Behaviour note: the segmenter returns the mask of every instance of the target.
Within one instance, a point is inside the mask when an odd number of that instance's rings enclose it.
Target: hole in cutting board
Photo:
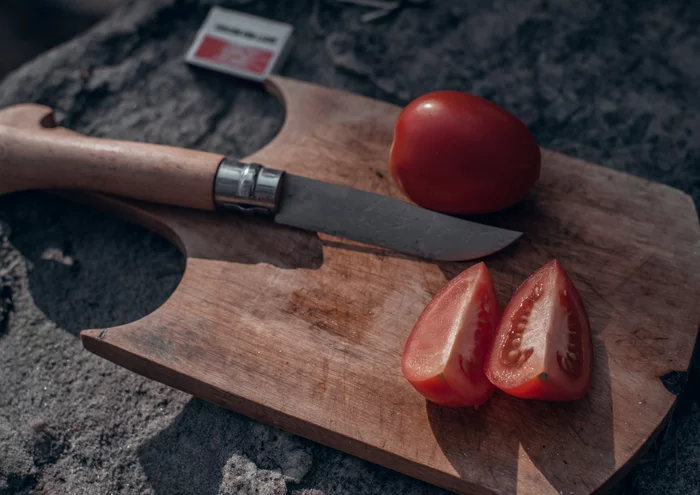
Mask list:
[[[282,102],[265,90],[262,84],[241,79],[196,67],[187,68],[195,75],[199,89],[203,93],[213,95],[216,112],[201,109],[206,116],[206,127],[193,144],[183,145],[226,155],[232,158],[240,159],[249,156],[266,146],[281,130],[285,116],[285,110]]]
[[[22,254],[28,262],[29,289],[35,305],[51,320],[64,329],[77,336],[82,329],[110,327],[136,320],[154,311],[168,298],[178,285],[184,270],[184,257],[174,245],[146,229],[91,208],[87,208],[45,193],[37,192],[24,192],[0,198],[0,213],[12,229],[9,239],[11,246]]]
[[[35,303],[49,318],[74,335],[87,328],[107,328],[134,321],[153,312],[169,298],[179,284],[185,268],[185,258],[176,246],[148,230],[91,207],[82,206],[46,193],[22,192],[0,198],[0,212],[15,229],[10,241],[31,264],[29,276],[30,291]],[[283,104],[259,85],[208,72],[192,70],[197,86],[191,105],[173,110],[172,105],[150,99],[139,112],[142,120],[134,121],[133,107],[120,104],[129,96],[108,93],[91,95],[91,104],[66,115],[56,112],[57,124],[90,136],[155,143],[211,151],[240,159],[265,146],[281,129],[284,117]],[[213,229],[224,230],[211,213],[185,211],[177,214],[187,223],[190,240],[201,236],[207,246],[196,253],[198,257],[244,263],[267,263],[284,268],[319,268],[323,260],[320,241],[315,234],[277,226],[231,214],[231,224],[240,242],[214,242],[205,235]],[[284,240],[270,249],[263,250],[259,247],[276,237],[279,229]],[[50,127],[54,124],[48,120],[41,124]]]

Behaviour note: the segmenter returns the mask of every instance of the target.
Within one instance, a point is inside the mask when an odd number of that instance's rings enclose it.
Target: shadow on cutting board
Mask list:
[[[615,468],[610,382],[606,351],[601,341],[594,341],[596,370],[591,391],[585,399],[568,403],[553,403],[517,399],[498,391],[478,411],[471,408],[445,408],[426,401],[427,413],[435,436],[444,454],[460,476],[467,478],[474,470],[474,458],[488,465],[489,475],[483,483],[503,494],[517,493],[519,467],[531,462],[558,493],[589,493],[595,486],[588,486],[591,472],[597,473],[593,478],[611,474]],[[520,458],[520,445],[528,456]]]

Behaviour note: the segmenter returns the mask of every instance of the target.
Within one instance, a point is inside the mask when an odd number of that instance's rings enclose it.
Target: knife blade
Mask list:
[[[348,239],[427,259],[441,261],[463,261],[482,257],[503,249],[521,236],[520,232],[489,226],[428,210],[391,197],[266,168],[259,164],[249,164],[226,160],[219,169],[215,186],[216,203],[225,208],[273,215],[275,223]]]

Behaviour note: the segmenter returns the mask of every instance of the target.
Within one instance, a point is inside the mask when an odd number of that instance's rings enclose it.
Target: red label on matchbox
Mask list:
[[[188,63],[261,82],[282,64],[287,53],[292,32],[290,25],[214,6],[207,16],[185,58]]]
[[[265,71],[274,54],[272,51],[252,47],[242,46],[232,42],[226,41],[209,36],[206,36],[194,56],[237,69],[243,69],[258,74],[263,74]]]

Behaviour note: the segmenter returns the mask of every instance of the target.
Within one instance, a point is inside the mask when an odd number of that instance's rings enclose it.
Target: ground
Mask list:
[[[700,5],[682,0],[601,2],[545,1],[404,2],[394,14],[368,24],[360,19],[366,8],[329,0],[294,2],[133,0],[85,34],[27,64],[0,83],[0,107],[24,101],[54,106],[63,125],[91,135],[155,142],[242,156],[262,146],[281,126],[282,108],[255,85],[186,66],[181,59],[211,5],[218,4],[295,24],[295,42],[284,75],[401,104],[425,92],[440,88],[461,89],[489,98],[513,112],[529,126],[543,146],[678,187],[700,201]],[[0,197],[0,493],[287,494],[304,495],[444,493],[439,489],[250,420],[124,370],[83,350],[78,337],[80,329],[112,326],[144,316],[166,300],[181,277],[185,261],[173,246],[142,228],[45,193],[33,192]],[[695,364],[667,430],[614,493],[700,494],[700,426],[698,368]]]

